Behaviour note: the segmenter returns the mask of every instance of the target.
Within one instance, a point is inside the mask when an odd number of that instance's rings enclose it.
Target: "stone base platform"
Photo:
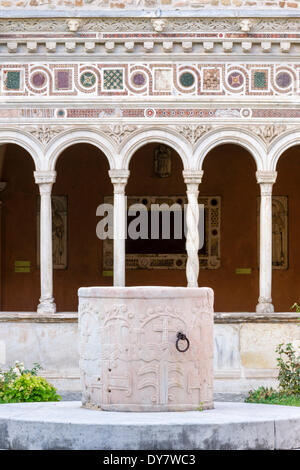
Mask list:
[[[141,449],[158,450],[235,449],[295,449],[300,447],[300,408],[272,405],[265,405],[238,403],[216,403],[213,410],[183,412],[133,413],[123,412],[109,412],[88,410],[81,407],[81,402],[60,402],[56,403],[29,403],[0,405],[0,449],[24,449],[33,450],[40,449],[101,450],[137,450]]]

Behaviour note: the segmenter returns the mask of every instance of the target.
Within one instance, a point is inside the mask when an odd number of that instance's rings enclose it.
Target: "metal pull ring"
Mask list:
[[[176,349],[180,352],[185,352],[189,349],[190,343],[188,339],[184,333],[178,332],[177,334]],[[182,341],[186,341],[187,344],[185,348],[184,349],[180,349],[179,346],[179,341]]]

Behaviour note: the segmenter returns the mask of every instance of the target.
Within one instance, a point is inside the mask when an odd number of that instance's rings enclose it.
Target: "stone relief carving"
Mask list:
[[[180,31],[184,32],[199,31],[216,32],[221,31],[236,32],[240,31],[240,25],[241,21],[239,19],[207,18],[169,18],[165,26],[164,31]],[[153,32],[153,27],[150,18],[90,18],[86,19],[82,18],[80,27],[82,31],[109,32],[131,32],[138,31]],[[44,32],[49,31],[65,32],[69,31],[68,25],[65,19],[53,18],[25,19],[0,19],[0,28],[2,32],[33,32],[40,31]],[[293,19],[276,18],[278,19],[258,19],[252,20],[251,32],[280,32],[291,31],[295,32],[300,30],[300,20],[295,18]]]
[[[138,126],[132,125],[123,125],[115,124],[117,125],[105,126],[101,126],[98,128],[114,140],[117,144],[121,144],[124,139],[138,129]]]
[[[262,139],[266,144],[270,144],[274,139],[282,133],[286,131],[287,127],[288,126],[282,125],[263,125],[261,126],[256,126],[250,127],[252,131],[253,131],[262,138]]]
[[[193,145],[198,141],[201,136],[208,132],[212,129],[212,126],[206,125],[186,125],[184,126],[178,126],[177,125],[176,130],[182,135]]]
[[[249,19],[243,19],[240,23],[240,27],[241,31],[245,32],[249,32],[253,27],[254,23],[254,21]]]
[[[76,19],[69,19],[66,21],[67,25],[68,28],[70,32],[77,32],[80,26],[81,26],[81,22],[80,20],[75,18]]]
[[[39,126],[25,127],[24,130],[30,133],[38,139],[43,145],[47,145],[53,138],[64,130],[64,127],[58,126],[48,126],[43,125]]]
[[[269,145],[276,137],[288,130],[294,129],[296,125],[267,124],[258,126],[248,125],[241,126],[243,125],[236,126],[236,129],[249,130],[253,132],[261,138],[265,144]],[[212,130],[220,130],[224,129],[224,125],[199,125],[195,124],[179,126],[165,125],[164,123],[163,128],[175,129],[178,133],[189,141],[194,146],[201,137]],[[43,145],[47,145],[52,139],[60,133],[66,130],[76,130],[77,126],[55,126],[42,125],[38,126],[25,126],[20,128],[27,132],[28,132],[37,138]],[[109,125],[101,125],[97,128],[110,137],[119,145],[123,142],[124,139],[143,127],[142,125],[134,125],[113,124]],[[86,126],[86,129],[93,129],[93,127]],[[14,129],[13,125],[10,129]],[[146,131],[147,126],[144,126]]]
[[[158,299],[154,296],[150,306],[143,309],[138,308],[135,302],[122,299],[101,299],[101,307],[94,298],[90,302],[85,298],[80,299],[79,308],[80,354],[80,367],[84,385],[83,405],[88,406],[97,404],[106,405],[121,403],[131,405],[142,402],[146,407],[188,402],[186,394],[197,404],[212,394],[212,382],[208,372],[211,367],[212,354],[205,346],[205,340],[202,336],[202,331],[211,331],[211,319],[209,299],[205,297],[192,300],[187,310],[182,299]],[[175,345],[177,331],[184,331],[190,341],[190,347],[184,355],[177,352]]]
[[[199,251],[199,261],[200,269],[216,269],[220,267],[220,243],[221,233],[220,229],[221,223],[221,198],[218,196],[200,196],[197,201],[204,206],[204,217],[205,223],[204,244],[203,248]],[[186,269],[186,250],[183,242],[182,247],[182,252],[178,253],[178,249],[173,253],[145,253],[140,246],[140,253],[126,253],[126,269],[177,269]],[[187,200],[186,196],[127,196],[127,202],[128,206],[134,204],[145,204],[149,210],[151,204],[166,204],[170,205],[177,204],[187,204]],[[112,274],[113,264],[113,240],[106,238],[103,242],[103,271]],[[112,204],[114,199],[110,196],[104,197],[104,202]]]
[[[153,28],[156,32],[161,32],[166,29],[167,21],[165,19],[159,18],[151,21]]]

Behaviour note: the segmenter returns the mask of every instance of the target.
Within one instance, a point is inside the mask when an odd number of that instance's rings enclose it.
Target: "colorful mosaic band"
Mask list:
[[[214,119],[253,119],[273,118],[274,119],[300,119],[300,108],[291,107],[287,108],[270,107],[254,108],[228,107],[227,106],[215,108],[180,108],[162,107],[156,108],[152,107],[118,108],[109,107],[73,108],[69,107],[65,108],[42,108],[34,107],[10,108],[0,108],[0,118],[5,120],[10,119],[12,123],[21,119],[26,121],[33,119],[46,120],[54,118],[63,120],[97,119],[101,119],[105,118],[110,119],[126,118],[139,119],[143,118],[151,120],[157,118],[164,119],[193,118],[209,120]]]
[[[222,96],[235,95],[245,96],[300,95],[300,63],[262,64],[255,62],[240,64],[234,62],[228,63],[177,63],[177,64],[167,63],[163,65],[159,63],[138,64],[134,63],[117,64],[111,63],[94,63],[64,64],[50,63],[41,65],[37,63],[27,64],[18,64],[10,63],[0,65],[0,95],[23,96],[78,96],[88,94],[99,96],[123,95],[130,96],[189,96],[218,95]]]

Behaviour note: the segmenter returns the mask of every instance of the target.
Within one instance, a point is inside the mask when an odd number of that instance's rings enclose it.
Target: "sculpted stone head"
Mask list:
[[[153,19],[152,22],[153,29],[157,32],[161,32],[165,29],[167,22],[165,19]]]
[[[67,20],[67,24],[69,31],[74,32],[75,32],[79,29],[80,25],[80,20],[75,18],[76,19],[69,19]]]

